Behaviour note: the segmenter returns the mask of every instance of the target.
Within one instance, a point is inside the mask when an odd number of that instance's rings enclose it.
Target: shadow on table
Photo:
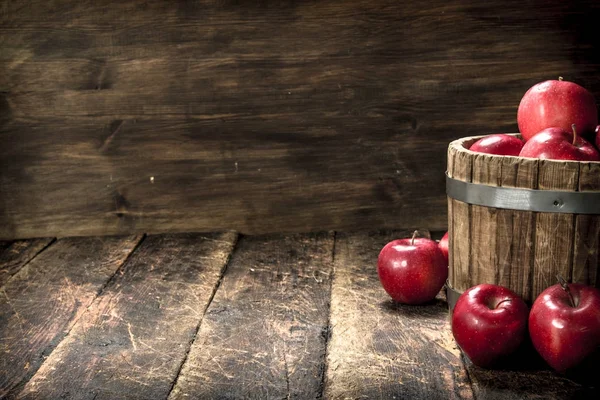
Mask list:
[[[515,398],[548,398],[571,399],[596,399],[600,398],[598,391],[598,370],[597,366],[600,361],[600,352],[597,352],[586,360],[583,364],[566,374],[559,374],[553,371],[537,353],[530,342],[526,342],[516,353],[517,355],[492,369],[483,369],[472,364],[464,354],[465,363],[472,381],[477,390],[486,398],[504,398],[508,392]]]

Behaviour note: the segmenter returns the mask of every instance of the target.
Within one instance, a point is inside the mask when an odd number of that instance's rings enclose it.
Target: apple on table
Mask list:
[[[462,350],[475,365],[486,368],[493,367],[508,359],[521,345],[527,336],[528,307],[518,295],[506,287],[484,283],[472,287],[460,295],[453,310],[451,322],[451,327],[454,338]]]
[[[546,362],[556,371],[564,373],[580,364],[600,347],[600,290],[594,287],[577,283],[567,283],[562,279],[561,282],[546,289],[535,300],[529,315],[529,332],[534,347]]]
[[[448,275],[448,265],[445,258],[436,241],[426,238],[416,238],[416,230],[412,237],[394,240],[385,245],[378,256],[377,267],[379,279],[384,289],[395,301],[406,304],[421,304],[433,300],[446,282]]]

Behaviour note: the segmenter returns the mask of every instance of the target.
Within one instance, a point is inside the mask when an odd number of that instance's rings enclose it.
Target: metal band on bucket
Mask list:
[[[446,174],[446,192],[449,197],[465,203],[496,208],[526,211],[559,213],[580,214],[600,214],[600,192],[583,192],[540,190],[520,188],[499,187],[466,182],[452,178]]]
[[[457,291],[452,288],[449,284],[446,284],[446,295],[449,308],[449,309],[451,313],[457,301],[461,294]]]

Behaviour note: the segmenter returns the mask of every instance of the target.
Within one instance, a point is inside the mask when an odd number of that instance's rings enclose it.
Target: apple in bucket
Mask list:
[[[504,134],[490,134],[478,140],[470,146],[469,150],[476,152],[498,155],[518,156],[524,144],[522,140],[515,136]]]
[[[545,159],[581,161],[600,161],[600,155],[594,145],[589,142],[578,135],[574,124],[571,132],[558,127],[553,127],[545,129],[535,135],[528,140],[523,147],[520,153],[520,157],[525,157]]]
[[[527,141],[536,134],[544,129],[554,127],[561,128],[565,131],[569,131],[574,123],[582,136],[591,138],[598,123],[598,114],[594,97],[588,90],[573,82],[565,81],[560,78],[556,80],[548,80],[534,85],[523,96],[518,107],[517,116],[518,127],[523,139]]]

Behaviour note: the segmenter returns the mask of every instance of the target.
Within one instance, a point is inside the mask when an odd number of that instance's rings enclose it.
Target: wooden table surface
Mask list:
[[[447,303],[442,292],[434,302],[421,306],[405,306],[393,303],[380,286],[376,270],[377,255],[384,244],[409,232],[388,232],[323,233],[265,236],[242,236],[232,232],[23,240],[0,243],[0,398],[53,399],[239,399],[316,399],[538,399],[595,398],[597,389],[594,380],[559,376],[538,362],[525,362],[507,369],[486,370],[475,367],[460,354],[450,331]]]

